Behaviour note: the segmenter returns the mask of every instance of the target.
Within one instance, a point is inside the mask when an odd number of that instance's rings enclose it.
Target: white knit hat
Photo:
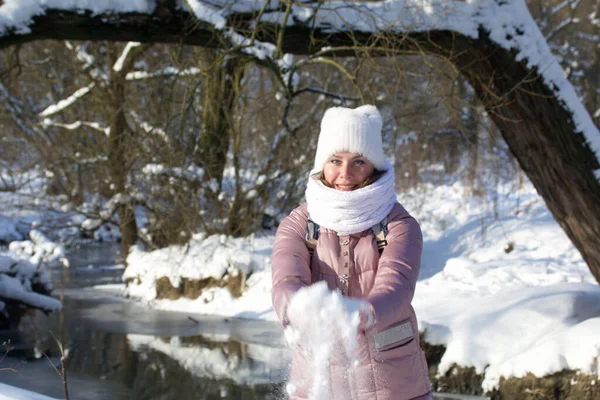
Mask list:
[[[335,107],[327,109],[322,119],[314,165],[314,170],[322,170],[329,157],[339,152],[348,152],[361,154],[373,163],[374,167],[379,170],[387,170],[387,161],[383,151],[382,138],[382,118],[377,108],[372,105],[364,105],[354,109],[342,107]]]

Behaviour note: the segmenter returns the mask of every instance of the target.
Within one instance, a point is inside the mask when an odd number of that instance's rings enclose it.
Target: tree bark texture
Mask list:
[[[456,66],[465,76],[501,132],[510,149],[558,222],[581,253],[595,278],[600,282],[600,184],[592,172],[600,167],[597,158],[585,141],[583,135],[576,131],[571,112],[556,98],[535,69],[528,68],[525,63],[516,61],[516,54],[493,43],[482,27],[476,40],[451,31],[437,31],[375,36],[371,33],[358,31],[333,33],[295,24],[283,31],[282,52],[296,54],[310,54],[319,51],[324,47],[347,46],[344,50],[330,53],[339,56],[383,56],[415,51],[444,58]],[[114,16],[83,14],[51,10],[33,20],[30,33],[26,35],[9,34],[0,38],[0,48],[33,40],[45,39],[100,40],[176,43],[215,48],[228,45],[211,28],[184,11],[173,8],[171,1],[161,1],[152,15],[126,14]],[[280,27],[261,23],[255,39],[275,43]],[[228,15],[228,20],[238,27],[247,28],[254,14]]]
[[[130,54],[127,64],[119,72],[110,67],[110,108],[111,118],[109,142],[109,172],[114,195],[121,194],[127,198],[127,181],[132,160],[131,154],[134,150],[131,139],[132,133],[127,123],[125,115],[125,74],[130,68],[133,63],[133,54]],[[137,241],[137,224],[132,204],[128,201],[118,205],[117,211],[119,218],[121,237],[121,255],[126,261],[129,250]],[[118,56],[114,45],[108,45],[112,65]]]
[[[237,206],[241,188],[239,184],[239,166],[236,162],[239,150],[234,147],[234,120],[235,110],[240,93],[240,82],[244,73],[244,62],[238,57],[225,57],[220,53],[210,49],[204,52],[205,57],[203,61],[206,71],[210,73],[211,78],[203,80],[203,128],[200,134],[197,158],[197,164],[205,169],[205,180],[215,180],[219,186],[218,190],[214,192],[210,190],[206,192],[207,201],[214,204],[221,214],[220,218],[227,218],[227,233],[237,237],[243,231],[239,228],[245,221],[240,219],[240,209],[235,207],[226,210],[223,203],[219,198],[230,145],[234,160],[236,191],[234,206]]]
[[[234,57],[226,60],[221,55],[217,55],[212,51],[207,51],[205,63],[213,65],[208,67],[211,73],[211,78],[204,81],[203,88],[204,95],[203,108],[203,127],[199,142],[199,154],[198,165],[204,168],[206,179],[210,180],[214,179],[220,184],[222,180],[231,136],[234,110],[238,94],[235,75],[237,61]]]

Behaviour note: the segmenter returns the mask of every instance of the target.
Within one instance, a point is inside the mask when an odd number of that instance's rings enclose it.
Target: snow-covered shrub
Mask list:
[[[53,242],[46,237],[41,231],[35,230],[31,230],[29,234],[31,240],[19,241],[14,241],[9,244],[9,249],[11,253],[20,258],[27,259],[34,265],[39,265],[43,263],[61,263],[65,266],[68,266],[68,261],[65,255],[65,250],[63,246]]]
[[[52,286],[45,271],[45,264],[40,261],[36,263],[32,262],[33,257],[29,257],[23,253],[19,255],[9,250],[8,252],[0,252],[0,328],[15,327],[24,313],[30,308],[39,309],[45,312],[60,310],[62,306],[60,302],[50,296]]]

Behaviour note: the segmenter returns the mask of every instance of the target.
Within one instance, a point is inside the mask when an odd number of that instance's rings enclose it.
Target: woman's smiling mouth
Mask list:
[[[357,186],[358,185],[350,185],[346,184],[342,185],[340,184],[336,184],[335,186],[336,190],[345,191],[350,191],[354,190]]]

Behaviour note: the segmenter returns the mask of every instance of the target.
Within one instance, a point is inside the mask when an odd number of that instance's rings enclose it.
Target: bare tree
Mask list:
[[[221,3],[215,6],[205,3],[192,14],[175,7],[172,1],[159,1],[155,9],[148,13],[124,13],[117,19],[62,10],[47,10],[28,25],[29,33],[7,31],[0,39],[0,48],[41,38],[127,40],[154,42],[184,43],[209,47],[228,47],[241,53],[262,51],[266,62],[278,63],[284,53],[318,55],[321,62],[333,55],[360,56],[386,56],[416,52],[441,57],[462,73],[471,85],[523,169],[546,202],[553,215],[579,250],[596,279],[600,282],[600,194],[598,149],[593,147],[598,138],[599,132],[589,124],[589,115],[581,112],[576,103],[567,104],[560,96],[559,87],[544,79],[544,70],[517,57],[517,53],[501,46],[494,40],[485,26],[480,26],[476,35],[468,36],[453,29],[451,25],[432,25],[427,29],[408,26],[391,27],[382,32],[373,14],[379,5],[371,2],[369,8],[362,8],[360,3],[348,3],[346,9],[354,10],[353,18],[362,18],[362,28],[352,29],[352,22],[337,20],[338,25],[319,19],[320,11],[327,3],[296,4],[291,1],[276,9],[268,9],[268,2],[256,9],[237,10]],[[526,26],[505,27],[502,35],[517,46],[525,28],[528,34],[540,35],[532,22]],[[461,2],[455,2],[436,12],[446,15],[458,12],[463,20],[470,11],[477,19],[481,9],[461,8]],[[514,8],[514,3],[490,2],[483,4],[492,12],[511,12],[523,17],[522,8]],[[335,18],[335,10],[328,10],[328,17]],[[562,82],[560,90],[571,89]],[[302,14],[293,13],[297,8]]]

